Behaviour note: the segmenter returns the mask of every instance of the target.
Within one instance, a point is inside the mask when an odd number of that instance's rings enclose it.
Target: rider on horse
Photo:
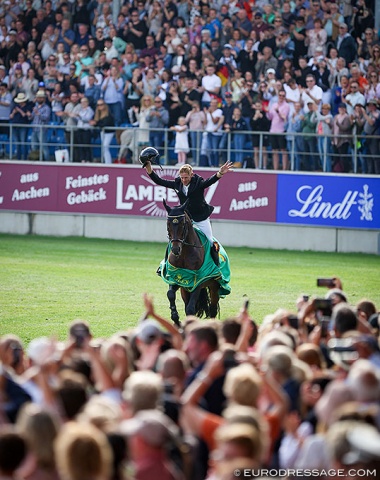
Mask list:
[[[205,234],[209,241],[211,246],[211,254],[216,265],[219,265],[219,245],[214,241],[212,232],[211,223],[209,218],[214,208],[205,201],[204,194],[205,189],[220,180],[224,174],[230,171],[233,163],[228,161],[220,167],[218,172],[205,180],[200,176],[194,173],[191,165],[187,164],[181,166],[179,170],[179,176],[174,180],[165,180],[158,176],[152,169],[152,165],[159,157],[158,151],[152,147],[148,147],[141,151],[139,159],[145,169],[150,177],[156,184],[170,188],[175,190],[179,198],[181,204],[183,204],[188,200],[186,210],[195,225]]]

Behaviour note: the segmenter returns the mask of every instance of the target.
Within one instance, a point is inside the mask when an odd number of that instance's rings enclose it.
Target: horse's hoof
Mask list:
[[[182,329],[182,325],[180,321],[178,320],[176,321],[174,321],[174,324],[179,328],[177,329]]]

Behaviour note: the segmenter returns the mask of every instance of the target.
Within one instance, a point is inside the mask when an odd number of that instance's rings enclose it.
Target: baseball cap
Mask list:
[[[144,343],[149,344],[158,338],[161,338],[163,335],[163,333],[158,322],[154,320],[143,320],[138,326],[135,331],[136,337],[137,338]]]
[[[276,72],[274,68],[269,68],[268,70],[267,68],[266,74],[275,74]]]
[[[226,93],[225,91],[225,97],[227,98],[231,98],[232,97],[232,93],[227,91]]]
[[[254,17],[257,18],[262,18],[262,13],[258,11],[259,12],[255,12]]]
[[[54,342],[50,339],[46,337],[40,337],[32,340],[29,344],[27,350],[27,354],[30,360],[32,360],[34,364],[43,365],[48,360],[52,357],[55,352],[55,346]]]
[[[232,46],[231,45],[227,43],[228,44],[224,44],[223,48],[232,49]]]
[[[10,35],[17,35],[17,32],[15,30],[11,30],[7,33]]]

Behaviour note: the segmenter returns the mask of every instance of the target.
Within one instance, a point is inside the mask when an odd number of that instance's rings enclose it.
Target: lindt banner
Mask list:
[[[277,223],[283,223],[366,229],[380,229],[380,177],[355,175],[349,176],[323,175],[299,175],[279,174],[277,178]]]
[[[0,162],[0,210],[86,214],[99,214],[162,217],[167,216],[162,201],[165,197],[170,205],[178,204],[178,197],[174,191],[155,185],[143,169],[139,166],[71,165],[59,165],[38,163]],[[215,207],[211,218],[250,221],[276,222],[276,204],[277,174],[248,172],[243,170],[229,173],[206,191],[206,201]],[[156,172],[165,179],[172,180],[178,175],[178,169],[171,167],[164,168],[162,172],[155,166]],[[195,172],[205,178],[213,175],[214,171],[195,168]]]

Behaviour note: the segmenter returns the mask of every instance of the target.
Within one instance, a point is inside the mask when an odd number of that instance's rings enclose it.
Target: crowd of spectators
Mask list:
[[[89,323],[76,319],[70,326],[67,339],[61,342],[46,337],[34,338],[25,348],[19,336],[9,334],[0,337],[0,478],[19,480],[232,480],[236,478],[308,478],[313,475],[324,479],[339,477],[377,479],[380,466],[380,382],[379,313],[372,301],[364,299],[351,306],[338,278],[331,280],[330,289],[322,298],[309,298],[302,295],[295,301],[294,312],[280,309],[264,318],[260,326],[252,319],[246,305],[234,317],[208,321],[189,316],[180,329],[156,313],[152,299],[144,294],[145,313],[135,328],[115,333],[108,338],[94,338]]]
[[[190,130],[189,145],[181,149],[181,158],[189,153],[204,165],[216,165],[215,151],[226,152],[227,137],[232,138],[236,167],[247,165],[245,155],[252,157],[251,167],[289,169],[289,152],[295,159],[295,169],[352,172],[352,154],[354,149],[360,160],[358,172],[380,174],[379,140],[380,120],[380,46],[379,35],[374,26],[374,0],[356,0],[338,2],[326,0],[264,1],[216,0],[212,1],[156,0],[151,1],[137,0],[121,2],[119,10],[114,13],[112,0],[84,0],[76,2],[64,0],[6,0],[0,6],[0,135],[9,133],[7,122],[33,125],[33,150],[47,140],[39,126],[54,122],[78,128],[74,136],[90,144],[98,102],[107,104],[108,127],[143,124],[148,133],[141,140],[134,137],[132,148],[127,144],[127,153],[135,155],[133,148],[149,144],[162,151],[164,136],[161,129],[170,129],[169,140],[174,140],[179,117],[185,117],[184,126]],[[14,128],[18,159],[25,159],[27,152],[24,147],[27,127]],[[91,161],[91,154],[76,149],[73,161]],[[84,114],[80,102],[85,96],[88,103]],[[48,149],[44,148],[44,160],[48,159]],[[111,162],[108,150],[104,161]]]

